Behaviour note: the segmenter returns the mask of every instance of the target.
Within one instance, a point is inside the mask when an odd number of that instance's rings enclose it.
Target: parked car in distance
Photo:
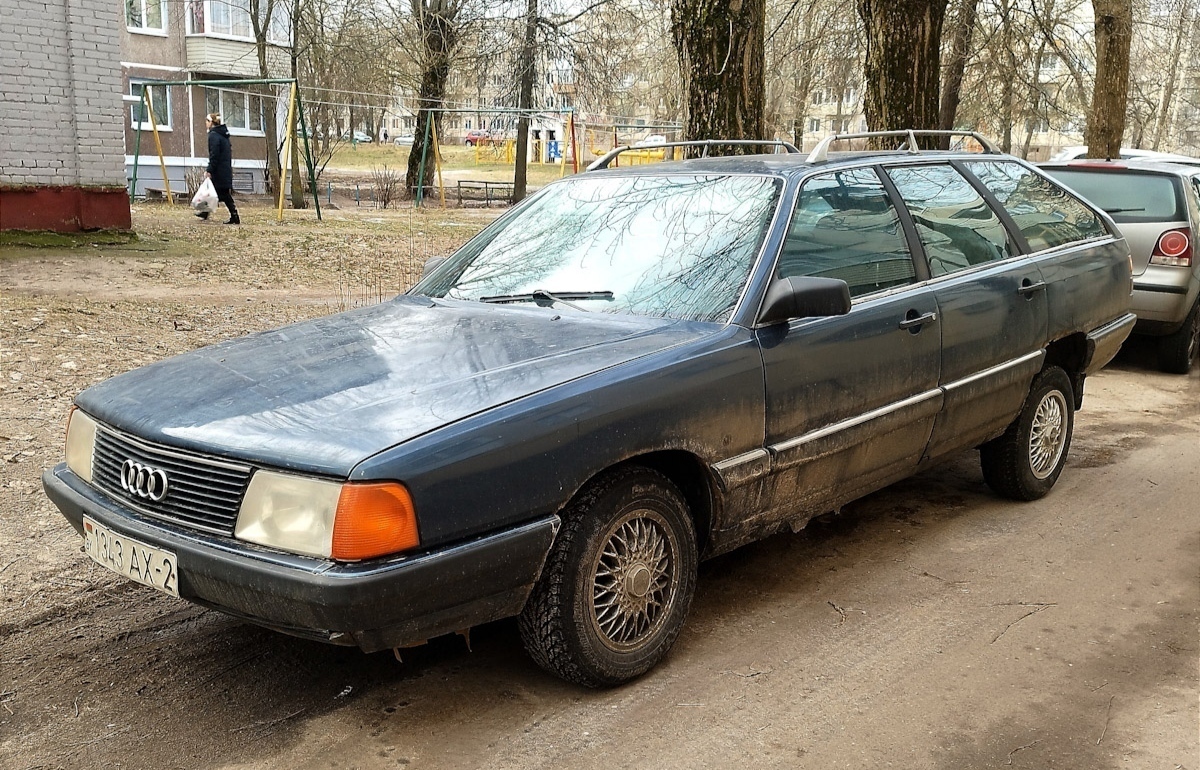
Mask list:
[[[1184,155],[1133,148],[1120,148],[1119,159],[1129,160],[1133,159],[1142,160],[1178,163],[1185,165],[1200,166],[1200,159]],[[1050,158],[1050,162],[1063,162],[1073,160],[1087,159],[1088,146],[1068,146],[1056,153]]]
[[[538,665],[572,682],[599,688],[644,674],[668,653],[688,615],[700,560],[787,530],[965,450],[978,448],[985,482],[1004,497],[1027,501],[1050,493],[1064,467],[1086,378],[1110,360],[1131,329],[1129,249],[1110,219],[1022,161],[1002,154],[924,151],[797,154],[794,146],[773,142],[788,154],[715,157],[590,171],[547,185],[439,263],[410,291],[390,301],[194,350],[109,379],[78,394],[67,427],[65,461],[42,475],[46,492],[80,534],[90,558],[136,582],[283,632],[373,651],[397,648],[504,617],[517,616],[523,644]]]
[[[666,136],[661,134],[652,134],[647,136],[638,143],[644,145],[648,144],[652,145],[665,144],[667,140]]]
[[[369,143],[373,142],[373,138],[368,134],[362,131],[356,130],[352,132],[346,132],[341,136],[342,141],[351,141],[355,143]]]
[[[1136,160],[1124,161],[1077,161],[1042,165],[1046,172],[1108,213],[1126,237],[1133,257],[1134,288],[1132,308],[1138,319],[1134,332],[1158,337],[1158,359],[1161,370],[1186,375],[1200,355],[1200,261],[1197,257],[1197,237],[1200,233],[1200,167]]]
[[[413,135],[409,134],[410,135],[402,135],[396,136],[393,140],[393,144],[396,146],[410,146],[414,144],[415,139]]]
[[[484,130],[470,130],[464,136],[464,144],[467,146],[486,145],[493,143],[493,136],[491,132]]]

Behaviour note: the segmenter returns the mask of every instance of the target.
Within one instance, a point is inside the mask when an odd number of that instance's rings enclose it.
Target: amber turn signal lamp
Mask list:
[[[337,506],[333,531],[331,557],[336,560],[357,561],[394,553],[416,547],[420,543],[414,507],[407,489],[399,483],[383,483],[363,484],[347,483],[342,487]]]

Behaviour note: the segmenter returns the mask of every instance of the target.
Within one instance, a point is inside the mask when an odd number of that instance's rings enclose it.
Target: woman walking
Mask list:
[[[240,218],[232,194],[233,183],[231,146],[227,127],[223,125],[220,114],[212,113],[206,116],[206,126],[208,130],[209,161],[205,176],[211,180],[216,191],[219,201],[225,204],[231,217],[224,224],[240,225]],[[196,214],[203,219],[208,219],[208,212]]]

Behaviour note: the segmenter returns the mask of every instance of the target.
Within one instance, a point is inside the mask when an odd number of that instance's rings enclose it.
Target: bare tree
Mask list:
[[[1095,16],[1096,76],[1091,107],[1084,135],[1090,157],[1101,158],[1119,157],[1126,120],[1126,110],[1129,87],[1129,57],[1133,25],[1131,0],[1092,0]]]
[[[680,63],[684,96],[684,139],[764,139],[764,102],[765,0],[672,0],[672,36]],[[758,152],[757,148],[748,148],[745,152]]]
[[[891,130],[908,128],[927,129],[937,128],[939,117],[940,45],[947,0],[858,0],[858,10],[866,30],[867,46],[865,65],[865,115],[871,130]]]
[[[407,191],[414,194],[421,182],[432,184],[435,168],[434,152],[427,152],[427,141],[432,141],[433,134],[431,121],[438,121],[439,109],[443,107],[451,65],[461,35],[460,18],[462,0],[410,0],[411,17],[416,27],[416,37],[418,41],[420,81],[417,91],[417,110],[413,143],[408,162],[405,183]]]

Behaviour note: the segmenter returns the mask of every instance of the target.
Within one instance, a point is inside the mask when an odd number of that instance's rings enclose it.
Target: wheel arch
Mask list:
[[[649,468],[662,474],[678,487],[686,503],[694,525],[697,539],[697,552],[703,556],[709,545],[712,525],[717,513],[716,508],[719,504],[714,479],[706,464],[696,455],[685,450],[660,450],[630,457],[595,473],[583,483],[573,496],[572,500],[589,487],[594,480],[621,467],[637,465]]]
[[[1043,362],[1043,371],[1051,367],[1058,367],[1064,370],[1071,382],[1073,393],[1073,408],[1077,410],[1081,408],[1083,396],[1083,385],[1085,374],[1085,367],[1088,355],[1087,336],[1080,332],[1052,341],[1047,347],[1046,356]]]

